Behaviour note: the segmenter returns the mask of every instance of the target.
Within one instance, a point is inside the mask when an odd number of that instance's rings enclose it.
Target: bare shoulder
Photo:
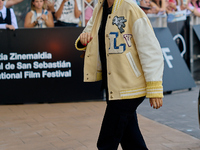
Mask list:
[[[33,13],[32,11],[29,11],[26,16],[28,17],[32,17]]]

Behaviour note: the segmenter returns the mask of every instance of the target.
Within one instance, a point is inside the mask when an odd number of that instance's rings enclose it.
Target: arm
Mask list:
[[[175,3],[169,3],[170,7],[174,9],[174,11],[177,11],[177,8]]]
[[[47,27],[54,27],[53,17],[51,12],[49,10],[48,15],[48,19],[45,20],[45,23]]]
[[[155,10],[153,11],[157,14],[159,12],[160,8],[153,2],[151,2],[151,7]]]
[[[69,1],[67,0],[63,0],[60,5],[59,9],[55,12],[55,17],[57,20],[61,17],[64,6],[66,1]],[[57,3],[56,1],[57,5],[59,4]]]
[[[6,24],[0,24],[0,29],[6,29]]]
[[[9,8],[10,7],[17,4],[22,2],[24,0],[8,0],[6,3],[5,7]]]
[[[166,4],[165,0],[162,0],[161,8],[160,11],[166,11]]]
[[[158,99],[159,103],[158,103],[160,107],[160,101],[162,100],[163,94],[162,80],[164,65],[163,57],[160,45],[158,41],[150,24],[150,22],[147,17],[143,17],[136,20],[133,26],[133,30],[132,32],[140,60],[144,74],[146,82],[146,87],[147,93],[146,97],[153,101],[153,100]],[[155,103],[151,102],[151,105]],[[157,108],[157,106],[154,107]]]
[[[32,23],[31,22],[31,18],[33,14],[30,12],[28,13],[27,14],[25,18],[24,25],[25,28],[31,28],[35,27],[38,23],[37,21]]]
[[[187,9],[190,10],[195,16],[200,17],[200,12],[195,8],[192,10],[191,8]]]
[[[74,10],[75,18],[79,18],[81,14],[81,12],[78,7],[77,1],[75,0],[74,1],[75,5],[74,6]]]
[[[10,8],[11,16],[11,25],[5,24],[4,25],[3,29],[4,27],[4,29],[7,28],[7,29],[14,30],[18,28],[16,17],[12,8]]]
[[[98,5],[96,5],[93,12],[93,15],[88,22],[86,27],[85,28],[82,33],[86,33],[90,35],[86,35],[86,36],[81,34],[76,41],[75,44],[76,49],[82,51],[86,49],[87,42],[90,42],[92,39],[92,35],[90,34],[93,26],[94,20],[95,17],[96,19],[97,6]],[[85,38],[84,41],[82,37],[82,43],[80,40],[81,35]]]
[[[177,11],[177,8],[175,4],[170,2],[169,1],[169,5],[166,7],[166,11],[169,15],[169,13],[174,13],[172,12]]]
[[[55,12],[54,6],[55,2],[53,2],[47,1],[47,6],[49,11],[54,12]]]
[[[188,0],[186,5],[183,4],[183,0],[180,0],[180,5],[181,3],[180,8],[180,10],[184,10],[188,8],[186,7],[190,5],[188,4],[192,1]]]
[[[87,42],[88,44],[92,39],[91,31],[93,24],[93,17],[91,17],[87,24],[86,28],[85,28],[76,41],[75,44],[76,49],[81,51],[86,49]]]
[[[11,13],[11,24],[15,27],[13,28],[18,29],[18,26],[15,14],[14,13],[13,9],[10,9]]]

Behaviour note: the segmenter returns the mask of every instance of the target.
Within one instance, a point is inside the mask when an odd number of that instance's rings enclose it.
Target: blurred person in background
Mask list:
[[[59,27],[64,26],[74,26],[74,27],[78,26],[78,25],[80,21],[80,19],[79,18],[82,12],[81,11],[81,0],[57,0],[55,4],[55,17],[57,21],[55,24],[55,26]]]
[[[49,10],[47,11],[55,12],[54,5],[55,5],[55,1],[53,0],[44,0],[44,9]]]
[[[44,0],[44,9],[45,9],[51,12],[53,17],[54,22],[56,22],[55,13],[54,4],[55,6],[55,0]]]
[[[166,11],[168,14],[171,13],[178,11],[177,6],[177,1],[175,0],[168,0],[166,3]]]
[[[6,8],[4,5],[4,1],[2,0],[0,0],[0,29],[7,29],[14,30],[18,28],[16,17],[12,8]]]
[[[191,1],[189,0],[179,0],[180,4],[180,10],[186,10],[187,9],[189,11],[187,8],[188,8],[189,4]],[[191,13],[190,11],[189,15]],[[193,7],[192,6],[192,8],[193,8]]]
[[[189,1],[189,2],[187,6],[187,9],[190,11],[196,16],[200,17],[200,1],[198,0],[193,0]]]
[[[87,23],[92,16],[93,13],[93,9],[90,7],[94,5],[90,4],[92,5],[90,6],[89,5],[85,7],[87,7],[85,10],[85,25],[87,25]],[[92,2],[90,1],[92,0],[87,0],[88,3]]]
[[[156,15],[157,14],[159,13],[160,14],[165,14],[166,12],[166,4],[165,0],[152,0],[151,5],[151,6],[155,8]]]
[[[156,14],[157,12],[155,8],[155,6],[154,8],[151,4],[151,1],[149,0],[141,0],[140,3],[140,5],[139,5],[143,11],[147,14]]]
[[[10,8],[12,6],[22,2],[24,0],[6,0],[4,1],[4,5],[6,8]]]
[[[27,13],[26,17],[25,18],[24,27],[27,28],[39,28],[54,27],[53,17],[50,11],[45,10],[44,7],[44,0],[32,0],[31,7],[31,11]]]

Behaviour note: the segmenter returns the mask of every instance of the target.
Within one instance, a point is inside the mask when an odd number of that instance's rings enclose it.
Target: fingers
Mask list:
[[[46,16],[47,15],[43,14],[41,15],[41,19],[46,20]]]
[[[91,38],[91,34],[89,33],[87,37],[87,43],[89,43]]]
[[[14,31],[15,29],[16,28],[12,25],[6,25],[6,29],[7,28]]]
[[[151,106],[153,106],[154,109],[158,109],[158,108],[162,107],[163,102],[162,98],[150,98],[150,102]]]
[[[92,39],[91,34],[89,33],[82,33],[80,36],[80,41],[82,45],[86,46]]]

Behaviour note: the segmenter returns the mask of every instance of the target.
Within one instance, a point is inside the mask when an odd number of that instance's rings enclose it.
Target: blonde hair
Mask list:
[[[31,3],[31,10],[35,10],[35,5],[34,7],[33,2],[36,0],[32,0]],[[42,9],[45,9],[45,2],[42,7]],[[44,0],[43,1],[44,3]]]

